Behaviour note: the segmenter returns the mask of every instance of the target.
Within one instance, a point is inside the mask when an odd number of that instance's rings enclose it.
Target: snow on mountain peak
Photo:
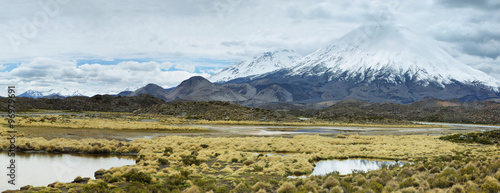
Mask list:
[[[39,98],[57,96],[65,97],[76,96],[92,96],[96,94],[87,91],[77,90],[71,90],[67,88],[63,88],[61,89],[52,89],[40,91],[33,90],[29,90],[18,96],[22,97]]]
[[[295,75],[322,74],[327,73],[332,74],[331,79],[336,78],[350,79],[355,77],[361,78],[366,81],[372,81],[380,78],[384,78],[390,82],[395,83],[409,79],[425,84],[431,82],[441,85],[447,84],[457,81],[468,84],[475,84],[480,83],[490,87],[497,91],[500,86],[500,82],[494,78],[459,61],[426,39],[415,34],[405,27],[391,24],[383,26],[379,25],[363,25],[348,33],[339,39],[305,57],[296,63],[296,65],[290,68],[291,72],[287,75]]]
[[[235,65],[225,68],[221,71],[215,74],[208,78],[211,82],[225,82],[233,79],[263,74],[292,66],[292,64],[301,58],[301,56],[292,50],[286,49],[279,49],[277,50],[265,52],[251,59],[246,60],[239,63]]]

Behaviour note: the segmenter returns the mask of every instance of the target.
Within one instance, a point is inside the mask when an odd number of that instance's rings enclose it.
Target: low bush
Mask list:
[[[122,177],[124,177],[126,181],[135,182],[147,183],[149,184],[151,182],[152,178],[151,176],[142,172],[137,172],[136,170],[132,170],[122,175]]]

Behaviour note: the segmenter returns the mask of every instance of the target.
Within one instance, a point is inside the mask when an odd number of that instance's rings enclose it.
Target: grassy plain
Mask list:
[[[137,153],[137,164],[96,171],[96,179],[78,183],[56,183],[49,187],[29,187],[29,191],[64,192],[496,192],[500,191],[500,146],[496,144],[458,143],[442,140],[438,136],[416,135],[397,136],[393,135],[367,136],[339,134],[333,137],[327,137],[316,135],[298,135],[291,137],[201,137],[169,136],[150,139],[139,139],[129,142],[100,139],[68,139],[64,138],[50,139],[21,137],[17,138],[18,150],[33,150],[63,153],[67,152],[111,154],[122,154]],[[94,116],[44,116],[19,118],[18,125],[22,127],[83,127],[99,129],[122,129],[132,127],[139,129],[151,129],[178,124],[185,124],[186,119],[162,116],[138,116],[127,114],[101,114]],[[343,176],[333,173],[323,176],[313,176],[302,179],[286,178],[291,175],[301,175],[311,173],[317,161],[327,159],[345,159],[347,158],[393,159],[406,160],[412,163],[401,167],[393,167],[367,172],[357,172]],[[4,135],[0,140],[0,147],[7,149],[9,142]],[[0,134],[6,135],[9,129],[5,126],[6,122],[2,119]],[[268,155],[263,152],[276,153],[288,153],[288,156]],[[228,123],[231,121],[223,121],[218,124]]]

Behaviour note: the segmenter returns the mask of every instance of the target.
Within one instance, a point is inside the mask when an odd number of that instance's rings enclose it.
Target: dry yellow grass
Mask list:
[[[173,117],[164,118],[164,116],[161,120],[162,122],[170,124],[199,124],[222,125],[256,125],[279,126],[329,126],[352,127],[373,127],[396,128],[417,128],[440,127],[446,127],[448,126],[436,125],[411,124],[367,124],[349,123],[331,122],[327,122],[319,120],[312,120],[297,122],[286,122],[264,121],[244,121],[222,120],[191,120]]]
[[[145,130],[149,129],[158,130],[208,130],[200,127],[180,126],[176,126],[167,124],[160,122],[144,122],[117,118],[113,119],[89,118],[88,117],[74,118],[65,118],[61,116],[44,116],[42,117],[38,117],[22,118],[17,120],[17,126],[34,127],[51,127],[74,128],[79,128],[102,129],[114,129],[118,130],[129,129],[140,129]]]
[[[314,166],[307,160],[351,158],[375,158],[409,160],[420,157],[428,157],[446,155],[453,155],[453,152],[469,150],[474,154],[491,155],[498,154],[500,147],[494,146],[463,145],[440,140],[435,137],[429,136],[364,136],[352,135],[345,138],[336,138],[307,135],[299,135],[292,138],[270,137],[232,137],[228,138],[222,137],[215,138],[172,136],[152,139],[137,139],[129,143],[112,140],[82,139],[83,140],[60,139],[46,140],[42,138],[18,138],[18,143],[21,148],[28,146],[36,150],[57,150],[66,147],[72,147],[87,152],[110,152],[120,153],[137,152],[144,157],[136,166],[150,173],[155,173],[149,168],[141,168],[142,164],[153,166],[158,166],[158,158],[168,159],[171,165],[183,166],[180,158],[191,155],[192,151],[197,151],[196,159],[206,162],[211,160],[219,162],[223,165],[213,165],[210,170],[204,165],[197,166],[193,165],[193,171],[201,172],[206,171],[232,170],[241,172],[250,171],[255,167],[263,167],[262,173],[283,175],[288,171],[294,173],[310,173]],[[292,152],[287,156],[261,156],[255,152]],[[174,152],[167,156],[163,155],[165,147],[171,147]],[[0,146],[6,147],[9,143],[4,137],[0,142]],[[243,164],[243,160],[254,160],[247,165]],[[203,149],[202,144],[209,146]]]
[[[131,152],[138,152],[138,162],[134,165],[111,168],[107,171],[113,176],[118,177],[133,170],[152,175],[154,181],[161,181],[165,179],[181,175],[180,167],[191,176],[196,178],[209,176],[214,179],[232,180],[250,175],[260,176],[265,175],[280,176],[313,172],[314,164],[309,160],[351,158],[378,158],[408,160],[411,162],[414,158],[443,156],[447,157],[455,155],[455,152],[467,152],[471,155],[480,155],[486,157],[499,156],[500,146],[494,146],[458,144],[437,139],[437,137],[416,135],[408,136],[369,136],[349,135],[344,138],[325,137],[316,135],[297,135],[292,138],[272,137],[219,137],[215,138],[172,136],[150,139],[137,139],[131,142],[124,142],[104,140],[88,139],[77,140],[63,139],[46,140],[42,138],[18,138],[18,143],[21,147],[30,145],[33,149],[49,150],[71,147],[84,151],[102,151],[107,148],[116,153]],[[358,186],[365,188],[369,181],[369,176],[362,177],[358,176],[353,182],[359,184],[366,184]],[[197,160],[201,160],[201,164],[185,164],[183,159],[193,155]],[[289,152],[287,156],[271,155],[265,155],[268,152]],[[492,178],[488,178],[492,185],[497,182],[492,179],[500,177],[499,169]],[[0,146],[4,147],[10,143],[5,138],[0,138]],[[416,179],[427,179],[422,173],[411,176]],[[168,160],[168,166],[158,164],[160,158]],[[165,149],[172,149],[172,152],[165,153]],[[335,187],[338,183],[331,183],[330,187]],[[420,184],[426,185],[426,181]]]

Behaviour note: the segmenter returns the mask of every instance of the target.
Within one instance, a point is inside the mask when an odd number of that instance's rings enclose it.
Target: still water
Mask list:
[[[0,191],[18,189],[23,186],[27,185],[40,186],[45,186],[56,181],[63,182],[71,182],[77,176],[94,178],[94,172],[100,169],[108,169],[114,167],[136,164],[133,156],[90,155],[66,154],[32,153],[16,153],[15,160],[15,185],[8,184],[10,177],[6,175],[11,172],[7,168],[11,159],[6,152],[0,152]]]
[[[359,171],[367,172],[373,170],[381,169],[383,165],[388,166],[392,165],[396,165],[401,166],[405,164],[405,162],[401,162],[382,160],[377,160],[355,159],[350,159],[346,160],[326,160],[317,162],[315,168],[314,166],[313,172],[309,175],[319,176],[328,174],[334,172],[339,172],[340,175],[345,175],[353,173],[354,170]],[[298,177],[300,178],[308,176],[289,176],[290,178],[294,178]]]
[[[311,175],[325,175],[334,171],[338,171],[340,175],[344,175],[349,174],[354,170],[367,172],[373,170],[381,169],[383,165],[389,166],[390,165],[402,165],[405,163],[401,162],[390,161],[374,160],[352,159],[347,160],[331,160],[319,161],[316,165]]]

